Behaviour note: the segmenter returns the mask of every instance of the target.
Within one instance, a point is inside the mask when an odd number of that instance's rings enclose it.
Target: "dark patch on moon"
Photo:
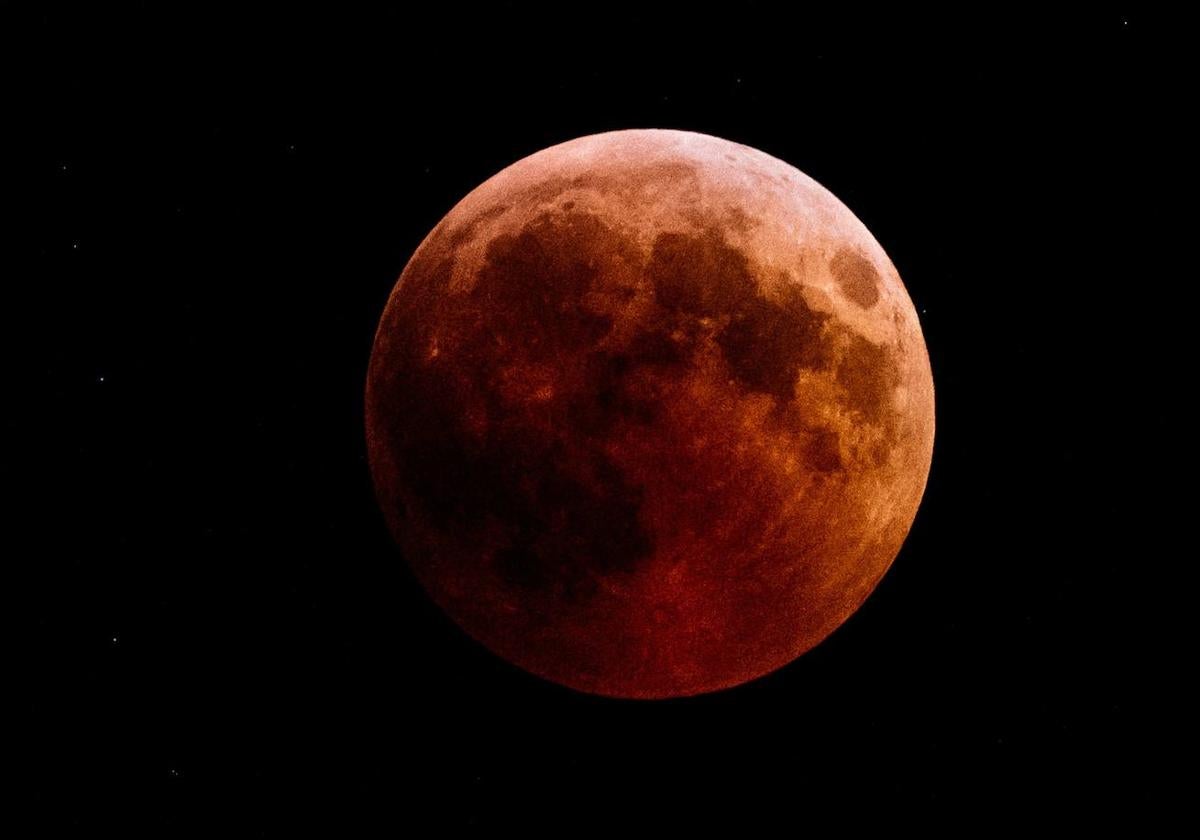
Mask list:
[[[805,451],[807,464],[820,473],[830,473],[837,472],[843,469],[843,462],[839,446],[840,437],[834,429],[818,429],[811,437]]]
[[[880,297],[880,278],[872,262],[855,250],[844,248],[837,253],[830,264],[831,272],[840,289],[847,298],[862,308],[867,309],[875,305]]]
[[[639,561],[654,549],[649,535],[637,518],[642,506],[642,489],[628,484],[618,469],[606,458],[594,451],[580,476],[559,467],[527,473],[511,503],[503,512],[509,535],[508,542],[496,551],[493,562],[501,579],[524,589],[548,589],[571,601],[583,600],[594,594],[598,579],[634,569]],[[548,459],[552,465],[576,464],[577,458],[563,450]]]
[[[554,360],[597,343],[612,327],[612,317],[585,307],[583,297],[591,289],[599,274],[594,250],[581,248],[581,244],[605,238],[606,228],[592,216],[577,212],[539,217],[517,235],[502,234],[488,245],[485,265],[479,273],[470,297],[487,310],[488,329],[505,343],[499,353],[518,356],[524,361]],[[504,305],[488,305],[494,301]]]
[[[680,233],[664,233],[657,236],[646,272],[654,286],[657,303],[665,308],[701,318],[713,318],[730,313],[735,307],[755,295],[757,284],[744,253],[727,245],[718,232],[709,231],[699,236]]]
[[[822,341],[822,328],[828,317],[809,309],[797,285],[782,286],[780,302],[759,295],[747,300],[734,312],[730,323],[717,340],[736,379],[750,390],[771,394],[783,403],[792,400],[798,373],[803,368],[813,369],[826,366],[828,349]]]
[[[652,539],[639,520],[643,490],[626,479],[602,448],[604,436],[621,417],[648,423],[653,417],[654,403],[635,399],[621,387],[629,365],[669,363],[669,347],[647,337],[618,356],[595,349],[612,327],[612,316],[589,308],[587,295],[605,284],[601,258],[638,260],[631,247],[596,218],[580,212],[540,216],[516,234],[502,234],[487,245],[486,259],[469,294],[446,294],[453,258],[441,249],[429,250],[409,267],[402,303],[384,324],[387,334],[406,338],[390,375],[374,389],[379,405],[375,413],[395,420],[383,429],[399,472],[432,528],[468,535],[489,550],[494,573],[509,586],[575,602],[592,597],[599,578],[630,571],[653,552]],[[550,387],[567,393],[553,404],[568,406],[569,422],[544,424],[536,418],[536,407],[506,395],[503,383],[541,366],[555,372]],[[435,337],[440,352],[432,358],[426,348]]]
[[[745,254],[725,241],[718,231],[709,230],[700,235],[665,233],[657,237],[647,271],[654,285],[657,302],[669,311],[712,320],[716,341],[735,380],[746,390],[769,394],[784,402],[791,400],[799,369],[825,366],[829,351],[822,341],[822,328],[828,317],[810,309],[796,284],[782,284],[776,300],[765,296]]]

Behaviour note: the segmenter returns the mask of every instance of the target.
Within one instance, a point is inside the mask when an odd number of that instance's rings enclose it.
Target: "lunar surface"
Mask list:
[[[818,644],[859,607],[893,562],[913,522],[928,477],[934,434],[934,393],[929,362],[918,319],[896,269],[867,229],[830,192],[788,164],[746,146],[691,132],[640,130],[587,136],[532,154],[489,179],[455,206],[419,247],[398,281],[379,324],[367,378],[366,419],[370,466],[385,520],[426,591],[465,631],[495,653],[532,673],[585,692],[628,698],[662,698],[721,690],[774,671]]]

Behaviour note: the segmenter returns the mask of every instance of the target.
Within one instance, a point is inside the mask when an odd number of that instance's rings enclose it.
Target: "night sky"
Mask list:
[[[11,593],[20,619],[17,732],[29,744],[24,805],[43,826],[292,835],[311,830],[557,829],[767,825],[798,834],[829,815],[845,826],[907,815],[968,825],[1044,812],[1066,819],[1159,815],[1176,801],[1167,764],[1180,736],[1165,702],[1180,662],[1167,650],[1163,588],[1176,586],[1155,495],[1171,413],[1161,333],[1128,292],[1162,280],[1149,266],[1160,115],[1176,75],[1163,24],[1107,8],[1077,20],[957,19],[826,20],[745,1],[724,9],[500,4],[440,11],[219,13],[209,5],[121,4],[113,9],[2,6],[7,191],[18,212],[5,240],[3,328],[10,379],[5,471],[14,482],[8,563],[32,580]],[[897,266],[923,322],[937,392],[937,439],[929,485],[914,527],[890,573],[859,612],[818,648],[773,675],[720,694],[650,704],[582,695],[523,673],[477,646],[427,600],[389,537],[373,497],[363,435],[363,386],[375,327],[389,292],[417,244],[460,197],[515,159],[579,135],[634,126],[691,129],[748,144],[789,162],[830,189],[866,224]]]

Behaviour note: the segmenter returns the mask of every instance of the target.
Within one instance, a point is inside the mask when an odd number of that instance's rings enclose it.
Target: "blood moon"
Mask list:
[[[712,137],[679,131],[635,130],[584,137],[535,153],[490,178],[455,206],[417,249],[389,299],[375,338],[366,387],[366,428],[372,476],[386,521],[418,578],[434,600],[475,639],[517,666],[575,689],[618,697],[659,698],[721,690],[775,670],[816,645],[858,608],[893,561],[914,519],[928,475],[934,434],[934,396],[928,357],[914,308],[893,265],[865,227],[827,190],[789,165],[754,149]]]

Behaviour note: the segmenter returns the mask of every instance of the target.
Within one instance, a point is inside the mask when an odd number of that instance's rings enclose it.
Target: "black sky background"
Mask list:
[[[1178,802],[1167,759],[1182,747],[1167,701],[1175,660],[1160,616],[1173,556],[1155,524],[1159,440],[1170,434],[1163,337],[1127,293],[1157,280],[1144,255],[1162,223],[1151,194],[1163,186],[1159,123],[1178,72],[1164,36],[1172,26],[1111,8],[1056,22],[1011,16],[836,21],[746,1],[726,8],[494,5],[429,11],[218,12],[211,6],[124,4],[115,10],[3,4],[8,194],[18,212],[6,238],[3,321],[7,358],[22,394],[6,412],[8,474],[15,479],[9,561],[32,581],[14,592],[21,620],[18,732],[29,744],[27,805],[42,824],[292,834],[316,830],[508,829],[770,824],[792,833],[829,814],[845,825],[909,814],[971,824],[1042,811],[1066,819],[1160,815]],[[731,691],[680,701],[639,704],[581,695],[525,675],[476,646],[426,600],[389,538],[372,496],[362,428],[362,391],[375,323],[413,248],[461,196],[505,165],[548,145],[588,133],[633,126],[697,130],[758,147],[818,179],[863,219],[894,261],[922,318],[937,387],[938,433],[928,492],[912,532],[890,573],[858,614],[818,648],[784,670]]]

